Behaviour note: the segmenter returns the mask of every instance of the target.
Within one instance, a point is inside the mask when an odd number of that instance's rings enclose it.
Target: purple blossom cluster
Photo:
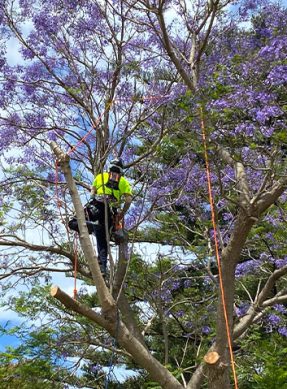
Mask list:
[[[260,10],[260,17],[253,21],[253,32],[249,36],[241,35],[236,26],[231,25],[224,39],[217,42],[217,58],[209,58],[215,62],[210,63],[215,72],[206,77],[211,81],[209,85],[213,92],[217,90],[219,84],[221,88],[216,97],[208,106],[216,118],[215,123],[215,129],[212,133],[212,137],[215,141],[224,142],[229,142],[233,147],[234,152],[241,157],[244,162],[251,165],[264,168],[267,162],[266,154],[262,153],[263,159],[258,158],[260,149],[270,151],[273,145],[278,144],[277,138],[279,134],[285,131],[287,127],[285,114],[282,103],[282,92],[287,80],[287,70],[285,60],[287,52],[286,31],[286,25],[283,20],[286,19],[286,10],[273,4],[265,5]],[[263,175],[251,168],[248,173],[249,181],[255,183],[262,182]],[[247,3],[240,9],[246,17],[254,13],[258,4],[254,2],[254,9]],[[222,49],[222,55],[227,46],[233,44],[233,55],[229,50],[229,56],[223,55],[219,58]],[[254,148],[250,149],[248,145],[253,141]],[[245,152],[243,150],[244,143],[248,146]],[[254,186],[254,190],[259,189]]]
[[[275,304],[273,307],[274,310],[282,314],[286,314],[287,313],[287,309],[284,305],[280,304]]]
[[[281,336],[286,337],[287,337],[287,333],[286,320],[285,316],[287,311],[285,306],[281,304],[275,304],[272,308],[272,312],[267,314],[264,318],[264,320],[266,332],[272,332],[277,331]]]
[[[267,323],[271,326],[274,327],[279,326],[277,325],[281,322],[281,318],[275,314],[269,314],[266,319]]]
[[[158,300],[158,299],[162,302],[167,304],[172,302],[172,294],[170,290],[168,289],[163,288],[159,290],[153,290],[151,294],[152,298],[156,300]]]
[[[181,281],[179,279],[169,278],[164,284],[165,288],[166,288],[171,291],[175,291],[181,287]]]
[[[257,274],[265,263],[269,263],[276,266],[277,269],[287,266],[287,257],[284,257],[280,259],[278,258],[273,258],[270,254],[262,253],[261,252],[259,259],[256,259],[248,260],[238,264],[236,267],[235,274],[237,278],[239,278],[252,274]]]
[[[282,85],[282,86],[287,84],[287,65],[280,65],[276,66],[276,64],[271,70],[266,78],[266,84],[269,86],[277,87]]]
[[[206,326],[203,326],[201,330],[203,334],[207,335],[211,332],[211,328],[209,326],[205,325]]]
[[[174,312],[174,316],[177,316],[175,317],[180,318],[184,317],[185,313],[185,311],[181,309],[182,310],[177,310],[179,311]]]
[[[281,327],[279,327],[278,330],[278,332],[281,336],[286,337],[287,337],[287,327],[285,326]]]
[[[236,267],[235,276],[238,278],[251,274],[255,274],[259,271],[261,266],[262,266],[262,262],[259,260],[250,260],[245,262],[239,263]]]
[[[240,305],[236,307],[235,314],[236,312],[237,317],[239,317],[239,318],[245,315],[250,307],[250,303],[245,302],[241,302],[241,304]]]
[[[282,258],[284,259],[279,259],[275,260],[276,269],[277,268],[281,268],[287,266],[287,257]]]

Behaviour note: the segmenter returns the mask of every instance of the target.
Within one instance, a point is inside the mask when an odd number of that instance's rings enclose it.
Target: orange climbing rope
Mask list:
[[[77,234],[75,234],[74,237],[73,247],[74,255],[74,292],[73,290],[74,299],[76,299],[77,295],[77,275],[78,257],[78,247],[77,242],[78,244],[77,238]]]
[[[205,162],[206,168],[206,175],[207,179],[209,200],[211,209],[211,213],[214,236],[215,248],[215,253],[217,261],[219,278],[219,282],[222,302],[228,342],[228,346],[230,355],[231,365],[233,374],[235,389],[238,389],[238,382],[235,367],[235,362],[232,347],[232,343],[231,336],[228,319],[225,294],[223,280],[221,265],[221,258],[219,252],[219,245],[217,235],[217,228],[215,216],[215,212],[214,201],[212,191],[211,177],[207,147],[207,143],[205,126],[204,115],[202,107],[200,107],[200,118],[204,151]]]
[[[74,152],[77,148],[90,134],[93,130],[95,130],[101,119],[107,110],[112,106],[113,102],[113,100],[111,100],[107,105],[106,107],[98,117],[95,123],[93,123],[92,128],[76,143],[67,153],[68,155]]]
[[[113,100],[108,103],[106,107],[99,116],[96,121],[93,125],[91,129],[67,152],[68,155],[74,152],[81,143],[89,136],[92,131],[96,129],[96,127],[99,123],[102,117],[108,108],[112,106]],[[69,238],[69,234],[66,222],[63,217],[61,210],[61,201],[59,197],[58,188],[58,175],[59,177],[58,161],[56,161],[55,164],[55,191],[56,201],[59,211],[61,220],[65,226],[67,233],[67,234]],[[74,258],[74,283],[73,296],[75,300],[77,296],[77,280],[78,256],[77,237],[75,233],[74,238],[73,246]]]
[[[93,130],[95,130],[101,119],[105,113],[105,112],[118,100],[114,99],[110,101],[109,101],[104,109],[93,124],[91,129],[73,146],[70,149],[67,153],[69,155],[74,152],[85,139],[91,134]],[[60,216],[63,223],[65,225],[68,237],[69,237],[69,232],[61,211],[61,201],[59,197],[58,188],[58,177],[59,171],[58,167],[58,163],[56,160],[55,167],[55,186],[56,202],[59,209]],[[74,252],[74,299],[76,299],[77,291],[76,285],[77,281],[77,266],[78,262],[77,249],[77,242],[78,241],[74,240],[74,248],[73,246]],[[155,99],[155,96],[150,96],[150,100]],[[146,100],[148,100],[149,99],[147,96]]]

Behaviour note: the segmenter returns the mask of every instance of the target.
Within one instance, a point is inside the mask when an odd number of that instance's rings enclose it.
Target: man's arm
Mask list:
[[[125,216],[124,215],[128,210],[131,204],[132,200],[132,196],[129,194],[124,194],[125,198],[125,200],[124,205],[122,209],[119,213],[120,220],[121,219]]]
[[[91,186],[90,195],[90,199],[96,198],[95,197],[96,194],[97,190],[96,192],[96,187],[95,186]]]

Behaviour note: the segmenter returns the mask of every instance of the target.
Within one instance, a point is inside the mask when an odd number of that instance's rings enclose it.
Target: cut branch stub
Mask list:
[[[217,363],[219,361],[220,357],[218,353],[214,351],[212,352],[210,352],[205,355],[204,358],[205,363],[207,363],[209,365],[213,365]]]
[[[57,294],[59,289],[57,286],[53,285],[50,290],[50,293],[52,297],[56,297]]]
[[[100,314],[96,312],[90,308],[77,301],[71,297],[57,286],[53,285],[50,290],[51,296],[55,298],[59,301],[67,308],[72,311],[88,318],[101,327],[106,329],[114,337],[116,332],[115,328],[117,326],[115,325],[116,321],[111,319],[107,320]]]
[[[70,159],[69,155],[64,153],[56,143],[57,142],[52,141],[51,143],[50,141],[50,146],[55,155],[56,155],[57,161],[60,165],[63,164],[67,163]]]

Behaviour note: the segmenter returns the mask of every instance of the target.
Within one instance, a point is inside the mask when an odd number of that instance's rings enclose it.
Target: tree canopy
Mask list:
[[[95,388],[106,384],[118,386],[110,371],[112,366],[125,366],[137,372],[138,376],[126,380],[123,387],[206,388],[213,389],[234,387],[284,387],[286,379],[286,278],[287,268],[286,245],[286,89],[287,73],[286,4],[264,0],[135,1],[57,1],[1,0],[0,5],[0,129],[1,196],[0,227],[0,276],[3,305],[34,322],[31,330],[23,325],[22,345],[1,355],[0,374],[15,385],[25,385],[29,375],[38,377],[34,385],[70,385]],[[133,205],[125,221],[130,243],[116,247],[111,242],[109,286],[105,284],[98,265],[93,240],[88,234],[82,206],[87,200],[93,175],[103,171],[115,156],[123,158],[127,176],[133,186]],[[81,287],[75,300],[59,285],[49,290],[51,282],[69,278],[72,290],[75,264]],[[79,243],[66,224],[74,211],[79,221]],[[162,245],[154,259],[150,259],[150,244]],[[13,43],[19,58],[13,64],[8,54]],[[60,362],[66,357],[75,362],[72,369]],[[81,368],[81,375],[75,374],[75,367]],[[219,356],[213,363],[208,357]],[[39,374],[45,364],[45,375]],[[214,254],[218,244],[219,255]]]

